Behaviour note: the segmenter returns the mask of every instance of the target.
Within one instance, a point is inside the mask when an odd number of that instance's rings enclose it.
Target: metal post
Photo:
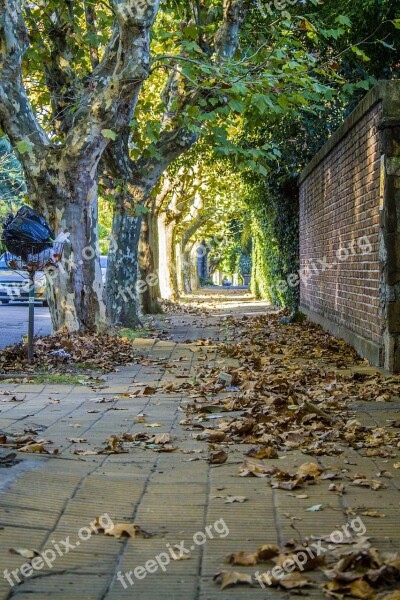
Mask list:
[[[34,325],[34,302],[35,288],[34,281],[35,273],[31,272],[29,275],[29,312],[28,335],[28,362],[33,363],[34,352],[33,349]]]

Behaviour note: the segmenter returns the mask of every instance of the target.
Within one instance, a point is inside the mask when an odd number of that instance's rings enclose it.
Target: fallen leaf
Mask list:
[[[238,566],[253,566],[257,564],[258,560],[258,553],[256,552],[249,554],[244,553],[246,552],[240,551],[241,552],[232,553],[227,557],[227,561],[231,564]]]
[[[100,527],[98,531],[103,533],[106,535],[116,537],[116,538],[127,537],[135,538],[139,535],[145,538],[149,538],[153,535],[142,529],[139,525],[126,523],[117,523],[105,529]],[[100,524],[98,519],[96,519],[96,527]]]
[[[235,502],[241,503],[245,502],[247,499],[247,497],[243,496],[226,496],[225,503],[237,503]]]
[[[163,433],[161,434],[157,434],[150,438],[149,441],[150,443],[159,444],[166,444],[170,442],[172,438],[172,436],[168,433]]]
[[[58,450],[56,449],[50,451],[45,448],[43,443],[32,443],[19,448],[18,449],[19,452],[43,453],[48,454],[58,454]]]
[[[332,491],[341,496],[344,494],[345,488],[344,484],[339,484],[331,483],[328,488],[329,491]]]
[[[382,513],[380,513],[376,511],[365,511],[360,514],[363,516],[365,516],[378,518],[382,518],[386,517],[386,515]]]
[[[261,546],[257,549],[258,560],[261,561],[266,561],[271,559],[279,555],[280,551],[280,549],[278,546],[270,544],[266,544]]]
[[[279,585],[283,588],[289,590],[293,589],[297,589],[310,586],[313,583],[309,579],[297,572],[293,572],[287,574],[283,577],[279,579]]]
[[[145,417],[143,416],[134,416],[133,419],[135,422],[140,423],[145,423],[146,421]]]
[[[248,450],[245,454],[253,458],[259,459],[263,459],[267,458],[270,459],[274,458],[278,458],[278,453],[276,449],[272,447],[253,447]]]
[[[375,491],[381,488],[386,487],[384,484],[378,481],[374,480],[369,480],[365,478],[361,478],[363,479],[354,479],[351,485],[357,486],[368,487],[373,490]]]
[[[40,555],[39,551],[35,549],[19,548],[10,548],[9,551],[11,553],[20,555],[24,557],[24,558],[31,559],[35,557]]]
[[[376,597],[375,591],[367,582],[361,579],[357,579],[357,580],[350,583],[349,587],[350,591],[350,595],[355,598],[366,600],[372,599]]]
[[[302,464],[298,469],[297,472],[297,476],[304,478],[309,478],[318,479],[321,474],[323,473],[323,469],[316,464],[311,462],[310,462]]]
[[[252,586],[252,579],[251,575],[243,573],[232,571],[222,571],[215,575],[212,580],[216,581],[220,586],[221,591],[226,588],[238,585],[248,585]]]
[[[323,505],[321,504],[317,504],[319,505],[314,505],[310,507],[305,509],[307,511],[312,512],[321,511]]]
[[[226,462],[228,458],[228,454],[225,451],[221,450],[221,451],[210,453],[208,460],[211,464],[222,464]]]
[[[263,477],[271,476],[275,471],[275,466],[271,472],[271,467],[265,467],[260,465],[246,461],[239,467],[239,472],[240,476],[244,477],[248,476]]]
[[[153,395],[157,390],[158,389],[151,386],[145,386],[143,390],[141,390],[142,395],[146,396]]]

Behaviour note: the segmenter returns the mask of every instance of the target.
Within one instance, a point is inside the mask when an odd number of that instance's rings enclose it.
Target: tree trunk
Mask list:
[[[161,297],[167,299],[175,299],[178,294],[177,270],[176,261],[176,236],[175,234],[176,224],[175,220],[169,218],[167,213],[163,212],[158,216],[159,257],[159,277]]]
[[[175,246],[175,254],[176,258],[175,267],[175,273],[177,284],[177,296],[181,295],[184,291],[183,265],[183,253],[182,246],[181,242],[177,242]]]
[[[139,256],[140,284],[139,288],[141,308],[145,314],[156,314],[161,312],[161,308],[158,301],[160,294],[158,270],[158,241],[157,218],[153,211],[149,211],[143,215],[139,245]]]
[[[198,268],[199,252],[197,244],[194,244],[190,252],[191,268],[190,266],[191,286],[191,291],[196,291],[199,287],[199,270]]]
[[[70,232],[70,242],[64,245],[63,259],[57,269],[51,270],[47,273],[47,293],[53,327],[55,331],[62,329],[70,331],[104,331],[107,327],[106,311],[98,245],[98,226],[97,181],[96,169],[89,169],[86,161],[66,161],[55,158],[54,162],[49,160],[42,170],[27,177],[28,194],[35,209],[45,216],[57,234],[63,232]]]
[[[191,273],[191,250],[185,247],[182,253],[182,269],[183,287],[185,293],[189,293],[192,291],[191,282],[192,284]]]
[[[138,248],[142,218],[129,214],[123,209],[114,209],[112,229],[112,237],[108,259],[106,281],[106,302],[110,318],[113,324],[133,328],[140,324],[138,289],[139,280],[138,257]]]

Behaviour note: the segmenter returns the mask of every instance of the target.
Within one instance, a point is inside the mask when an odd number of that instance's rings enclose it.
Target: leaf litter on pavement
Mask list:
[[[310,459],[299,466],[295,472],[290,472],[275,464],[280,457],[295,449],[313,458],[343,455],[350,448],[367,457],[397,457],[400,444],[397,421],[388,424],[387,428],[364,425],[354,416],[353,407],[364,402],[387,403],[400,394],[399,377],[386,378],[378,372],[362,371],[366,365],[351,347],[327,334],[319,327],[310,323],[285,325],[280,323],[278,316],[270,314],[256,317],[226,318],[226,324],[235,331],[235,341],[218,345],[219,353],[237,361],[237,366],[224,366],[223,371],[213,363],[199,362],[194,380],[165,386],[165,392],[190,391],[190,399],[181,405],[187,417],[180,424],[198,440],[213,443],[213,451],[208,460],[217,465],[228,461],[230,445],[245,444],[248,449],[244,451],[245,459],[238,469],[238,476],[265,478],[272,488],[289,491],[303,489],[310,485],[328,485],[328,490],[340,496],[346,493],[346,485],[365,487],[372,491],[386,489],[383,480],[371,479],[362,473],[352,473],[345,462],[342,469],[325,469]],[[328,581],[322,588],[323,594],[333,598],[360,598],[375,599],[380,591],[393,585],[400,578],[400,563],[396,555],[380,555],[367,539],[356,538],[353,549],[335,548],[336,555],[308,562],[307,570],[321,569]],[[239,549],[228,557],[228,564],[251,567],[271,558],[277,565],[302,548],[298,540],[290,548],[273,550],[278,554],[246,553]],[[300,590],[307,596],[306,588],[317,584],[296,571],[269,583],[285,590]],[[222,589],[239,585],[253,585],[251,574],[221,570],[214,578]],[[304,507],[309,512],[322,511],[323,503]],[[307,498],[307,494],[297,494],[301,498]],[[329,568],[324,566],[329,559]]]
[[[190,346],[196,348],[195,372],[178,374],[182,381],[165,384],[158,389],[145,385],[121,397],[151,396],[158,391],[172,394],[182,392],[189,397],[180,405],[186,417],[180,423],[195,439],[209,443],[208,461],[214,469],[229,463],[230,447],[244,444],[243,461],[238,468],[238,476],[264,478],[271,487],[303,500],[308,498],[307,486],[323,486],[339,496],[345,495],[347,486],[360,486],[372,491],[385,490],[388,485],[381,480],[391,474],[381,470],[375,479],[360,473],[351,473],[351,464],[344,454],[349,448],[366,457],[391,458],[394,469],[399,468],[400,422],[395,419],[380,427],[360,423],[353,408],[364,402],[389,403],[399,394],[399,377],[387,377],[368,369],[353,349],[341,340],[337,340],[312,323],[283,325],[275,313],[250,317],[223,317],[222,326],[236,333],[230,341],[220,343],[205,337]],[[396,555],[380,555],[367,538],[358,537],[307,565],[307,571],[319,570],[328,579],[321,591],[330,598],[357,598],[397,600],[396,591],[383,592],[400,578],[399,561]],[[179,450],[169,433],[156,434],[143,432],[109,435],[101,449],[75,448],[74,453],[82,455],[127,453],[138,447],[159,452],[171,452]],[[229,565],[248,566],[268,562],[277,565],[300,552],[307,540],[288,540],[283,548],[267,543],[251,553],[238,549],[228,557]],[[307,595],[307,587],[317,585],[299,572],[293,572],[268,584]],[[221,570],[214,578],[222,589],[239,585],[255,585],[251,574]],[[46,452],[47,441],[25,436],[2,436],[0,444],[22,450],[30,446]],[[294,450],[305,454],[305,461],[295,470],[280,468],[279,459]],[[335,457],[343,455],[343,469],[324,468],[317,464],[319,457]],[[115,532],[106,535],[137,535],[136,525],[118,524]],[[133,360],[130,346],[123,345],[123,352],[115,357],[120,364]],[[229,360],[221,367],[208,359],[208,352],[215,352]],[[159,423],[147,423],[144,414],[133,418],[147,428],[163,426]],[[135,362],[157,366],[159,361],[136,356]],[[245,497],[225,496],[227,504],[244,503]],[[311,504],[303,510],[313,512],[324,510],[324,504]],[[384,512],[364,511],[364,516],[385,518]],[[71,443],[86,443],[86,438],[70,438]],[[171,365],[164,361],[162,368],[171,369]]]

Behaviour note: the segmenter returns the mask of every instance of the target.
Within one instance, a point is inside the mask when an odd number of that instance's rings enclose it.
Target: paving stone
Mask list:
[[[134,339],[135,356],[148,358],[149,364],[131,364],[107,375],[102,389],[94,390],[87,386],[14,384],[0,384],[0,390],[11,390],[17,395],[27,395],[23,403],[0,403],[0,429],[23,432],[24,427],[43,426],[42,437],[53,440],[53,447],[61,449],[61,456],[20,455],[35,468],[14,475],[0,496],[0,569],[18,568],[26,560],[7,551],[11,547],[47,549],[69,537],[75,548],[13,590],[12,600],[121,600],[125,599],[158,600],[163,597],[179,600],[223,600],[255,598],[289,600],[294,595],[275,588],[264,590],[256,583],[253,588],[241,586],[221,591],[212,578],[220,570],[237,570],[251,574],[269,569],[268,564],[251,567],[234,567],[226,562],[226,556],[237,551],[252,552],[265,543],[279,543],[312,535],[328,535],[369,509],[384,513],[384,518],[362,517],[367,536],[380,551],[395,552],[400,546],[400,528],[398,522],[400,475],[392,466],[399,458],[369,458],[354,448],[337,457],[323,456],[317,459],[298,450],[285,454],[272,463],[293,474],[302,463],[315,462],[327,469],[337,468],[346,487],[343,498],[328,490],[328,480],[291,491],[273,489],[265,478],[239,477],[238,470],[248,445],[230,444],[228,461],[220,466],[208,464],[208,444],[196,440],[179,422],[185,417],[179,406],[192,401],[191,390],[166,393],[162,388],[167,382],[182,383],[181,375],[192,374],[205,363],[222,370],[239,365],[239,361],[221,355],[216,344],[221,340],[235,339],[235,332],[222,317],[237,312],[248,314],[265,314],[266,304],[243,301],[242,296],[226,292],[230,300],[220,302],[218,312],[204,316],[188,314],[161,316],[172,330],[172,340]],[[76,447],[102,449],[109,434],[121,435],[125,432],[156,434],[171,431],[176,437],[177,452],[161,453],[139,447],[132,448],[129,453],[82,456],[73,454]],[[99,533],[86,541],[79,539],[79,531],[105,513],[116,523],[136,523],[153,535],[149,538],[119,539]],[[118,572],[124,573],[155,559],[161,553],[182,542],[191,550],[190,560],[171,561],[164,571],[160,568],[124,588],[116,578]],[[362,424],[376,426],[396,417],[400,402],[390,404],[355,402],[350,411]],[[385,483],[385,489],[375,491],[350,485],[355,472]],[[349,377],[355,372],[376,373],[375,369],[365,366],[339,370],[327,360],[323,369],[334,376]],[[151,396],[126,397],[130,393],[151,384],[157,391]],[[132,419],[140,413],[146,413],[146,424],[160,422],[163,426],[152,429]],[[198,338],[215,340],[211,347],[181,342]],[[0,598],[9,600],[10,588],[0,579]],[[307,597],[322,600],[321,591],[317,586],[307,590]],[[226,496],[246,496],[246,502],[226,504]],[[88,443],[73,444],[69,438],[88,438]],[[392,479],[377,476],[384,470],[391,472]],[[322,510],[314,512],[305,509],[322,504]],[[227,420],[238,413],[223,413]],[[293,369],[302,360],[291,360]],[[346,516],[345,509],[351,509],[355,514]],[[297,494],[308,494],[306,499],[297,498]],[[102,397],[113,401],[97,403]],[[50,398],[61,400],[53,405]],[[224,399],[225,392],[215,396]]]

